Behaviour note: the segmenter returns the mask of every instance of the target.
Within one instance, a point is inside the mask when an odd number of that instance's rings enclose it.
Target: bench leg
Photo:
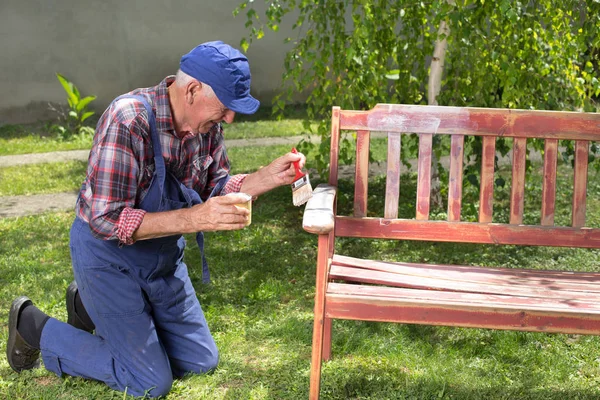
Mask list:
[[[329,265],[329,235],[319,235],[318,244],[317,264],[316,285],[314,312],[313,334],[312,347],[312,353],[310,379],[310,400],[317,400],[319,397],[322,360],[323,356],[323,344],[325,326],[330,325],[331,321],[325,318],[325,298],[327,282],[327,277]]]
[[[320,316],[315,313],[314,325],[313,330],[312,353],[310,380],[310,393],[309,400],[319,400],[322,359],[323,349],[323,337],[324,325],[323,312]]]
[[[324,330],[323,335],[323,343],[322,360],[327,361],[331,359],[331,340],[332,318],[324,318],[323,326]]]

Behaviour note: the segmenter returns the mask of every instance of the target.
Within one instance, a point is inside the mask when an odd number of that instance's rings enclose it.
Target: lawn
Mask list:
[[[292,206],[290,189],[283,187],[261,197],[254,203],[252,225],[241,231],[208,233],[206,250],[213,281],[211,285],[202,285],[200,262],[194,242],[190,236],[186,259],[202,305],[221,354],[220,367],[210,375],[189,377],[177,381],[167,399],[303,399],[308,397],[316,250],[316,237],[301,230],[302,209]],[[333,360],[324,364],[321,397],[327,399],[600,399],[600,339],[590,336],[561,335],[346,321],[334,321]],[[40,308],[58,319],[65,320],[64,291],[72,278],[68,245],[68,230],[73,217],[72,211],[0,220],[0,347],[5,348],[7,336],[7,313],[14,296],[28,294]],[[337,241],[337,251],[342,254],[377,259],[443,263],[460,261],[466,264],[514,267],[594,270],[600,263],[600,250],[509,246],[503,247],[441,243],[347,239]],[[106,388],[103,384],[76,378],[59,379],[43,369],[14,374],[3,356],[0,360],[0,399],[123,399],[124,395]],[[45,183],[59,191],[77,187],[85,165],[74,163],[64,166],[48,164],[49,178],[44,169],[0,170],[0,193],[6,195],[13,186],[20,193],[39,193],[34,181]],[[249,171],[268,162],[272,155],[288,150],[285,146],[229,149],[235,172]],[[415,174],[406,174],[401,178],[402,195],[400,210],[402,216],[414,215]],[[600,226],[600,179],[592,179],[588,188],[588,218],[592,226]],[[538,172],[527,183],[526,221],[536,219],[540,193]],[[375,214],[381,209],[385,178],[370,179],[369,208]],[[501,220],[506,215],[509,185],[496,189],[495,217]],[[463,219],[473,218],[478,194],[466,186]],[[342,194],[339,199],[339,209],[348,213],[352,205],[352,194]],[[559,190],[573,177],[570,168],[561,164]],[[560,191],[558,210],[568,210],[570,202],[568,190]],[[374,159],[381,159],[379,154],[382,144],[374,141]],[[559,223],[569,220],[569,211],[556,215]],[[443,219],[444,210],[433,208],[432,216]],[[341,181],[340,188],[347,192],[351,186],[348,181]]]

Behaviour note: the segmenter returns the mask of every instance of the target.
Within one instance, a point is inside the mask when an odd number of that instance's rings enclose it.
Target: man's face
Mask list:
[[[187,94],[189,100],[187,103],[188,107],[187,118],[189,129],[193,134],[206,133],[216,124],[225,121],[227,124],[233,122],[235,113],[224,106],[210,88],[199,84],[196,86],[191,86],[190,90]]]

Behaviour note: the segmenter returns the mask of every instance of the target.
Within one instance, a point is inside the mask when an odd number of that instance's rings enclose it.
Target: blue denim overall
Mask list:
[[[203,373],[215,368],[218,362],[218,351],[210,332],[183,259],[185,240],[182,235],[139,241],[130,246],[119,246],[117,241],[100,240],[92,236],[88,224],[77,217],[71,227],[70,244],[74,273],[82,301],[96,328],[93,335],[52,318],[47,323],[42,331],[41,352],[45,367],[60,376],[66,374],[102,381],[112,388],[136,396],[148,395],[154,397],[169,393],[174,377],[179,377],[188,372]],[[154,154],[155,172],[149,190],[139,207],[149,212],[168,211],[192,206],[201,202],[199,195],[179,182],[166,170],[152,108],[141,96],[122,96],[135,98],[144,104],[148,113]],[[219,193],[229,177],[221,180],[211,195]],[[202,253],[204,281],[208,280],[206,261]],[[203,238],[201,232],[197,237],[199,248],[203,251]]]

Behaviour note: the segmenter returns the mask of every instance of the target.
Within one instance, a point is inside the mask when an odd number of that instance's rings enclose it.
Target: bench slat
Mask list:
[[[391,220],[379,218],[356,218],[345,216],[336,216],[335,229],[335,236],[388,239],[478,243],[546,246],[594,248],[600,248],[600,228],[582,228],[537,226],[531,225],[486,224],[464,222],[430,221],[422,221],[398,219]]]
[[[430,196],[431,174],[431,159],[433,135],[431,134],[421,134],[419,140],[418,171],[417,193],[416,206],[416,220],[429,220]]]
[[[492,222],[493,206],[494,180],[495,150],[495,137],[484,137],[482,141],[482,153],[481,176],[480,199],[479,222],[484,223],[488,223]]]
[[[512,175],[511,190],[510,213],[510,224],[518,225],[522,223],[523,218],[524,196],[525,175],[526,161],[526,138],[514,138],[513,143],[513,156]]]
[[[452,280],[445,278],[430,277],[425,270],[422,275],[412,275],[361,269],[336,265],[332,265],[330,271],[330,279],[352,282],[363,283],[428,290],[488,294],[503,294],[512,296],[544,298],[563,301],[584,300],[591,302],[600,301],[600,296],[596,293],[581,291],[563,290],[559,282],[555,282],[551,289],[543,286],[537,286],[533,283],[528,284],[522,282],[494,284],[478,281],[471,281],[471,276],[465,276],[463,280]]]
[[[398,217],[399,195],[400,173],[401,138],[399,133],[394,133],[390,132],[388,136],[387,174],[386,179],[386,192],[384,218],[393,219]]]
[[[370,135],[369,131],[357,131],[356,158],[355,186],[354,201],[354,215],[357,217],[363,217],[367,215],[368,182],[369,156]]]
[[[392,104],[379,104],[370,111],[342,110],[340,116],[340,130],[366,130],[388,132],[474,135],[483,136],[524,137],[544,139],[548,138],[572,140],[598,140],[598,126],[600,122],[600,113],[589,113],[558,111],[526,110],[464,107],[406,105]]]
[[[589,273],[575,273],[555,271],[541,271],[478,267],[472,267],[449,265],[394,263],[358,259],[336,255],[333,259],[333,265],[352,268],[368,273],[376,271],[394,274],[398,275],[397,280],[403,282],[405,276],[421,277],[458,282],[468,282],[480,285],[495,285],[490,291],[483,286],[477,288],[476,293],[492,293],[497,285],[528,287],[534,289],[544,289],[558,291],[564,290],[568,291],[596,293],[600,299],[600,276]],[[340,272],[337,272],[338,279],[343,279]],[[473,291],[468,288],[464,291]],[[443,285],[442,281],[439,285]]]
[[[435,276],[457,277],[462,280],[467,276],[472,277],[472,281],[482,280],[492,282],[500,282],[508,277],[512,278],[544,281],[544,284],[549,285],[555,280],[560,280],[563,285],[572,290],[581,290],[583,285],[587,291],[600,292],[600,274],[593,272],[584,272],[549,270],[538,270],[519,268],[502,268],[471,266],[436,264],[413,263],[381,261],[362,259],[335,254],[331,262],[337,265],[389,272],[421,275],[425,269],[427,274],[435,274],[435,271],[439,271],[443,274]]]
[[[339,152],[340,130],[340,118],[341,110],[339,106],[334,106],[332,109],[331,138],[330,157],[329,184],[337,187],[338,177],[338,168]]]
[[[596,312],[557,310],[537,310],[532,307],[511,307],[493,304],[479,305],[466,302],[459,305],[453,304],[448,304],[435,300],[429,301],[411,298],[403,299],[374,296],[363,296],[332,294],[327,294],[325,314],[329,318],[369,321],[393,322],[448,326],[515,330],[598,335],[600,331],[600,315]]]
[[[460,135],[452,135],[451,139],[450,162],[449,183],[448,206],[448,220],[454,222],[460,221],[461,217],[462,190],[463,168],[464,136]]]
[[[558,140],[554,139],[546,139],[544,146],[544,157],[543,172],[542,195],[541,218],[540,224],[544,226],[550,226],[554,225],[555,204],[556,188],[557,159],[558,151]]]
[[[529,309],[576,312],[578,308],[582,308],[591,313],[600,314],[600,302],[587,302],[579,299],[568,302],[530,297],[509,296],[496,294],[487,294],[456,292],[437,291],[392,287],[372,286],[330,282],[327,288],[327,295],[347,295],[377,297],[396,299],[413,299],[447,305],[453,305],[468,304],[493,308],[500,306],[508,309],[511,308],[520,310]]]
[[[573,194],[572,217],[572,227],[581,227],[585,226],[586,214],[586,200],[587,180],[589,143],[586,141],[575,141],[575,156],[574,179]]]

